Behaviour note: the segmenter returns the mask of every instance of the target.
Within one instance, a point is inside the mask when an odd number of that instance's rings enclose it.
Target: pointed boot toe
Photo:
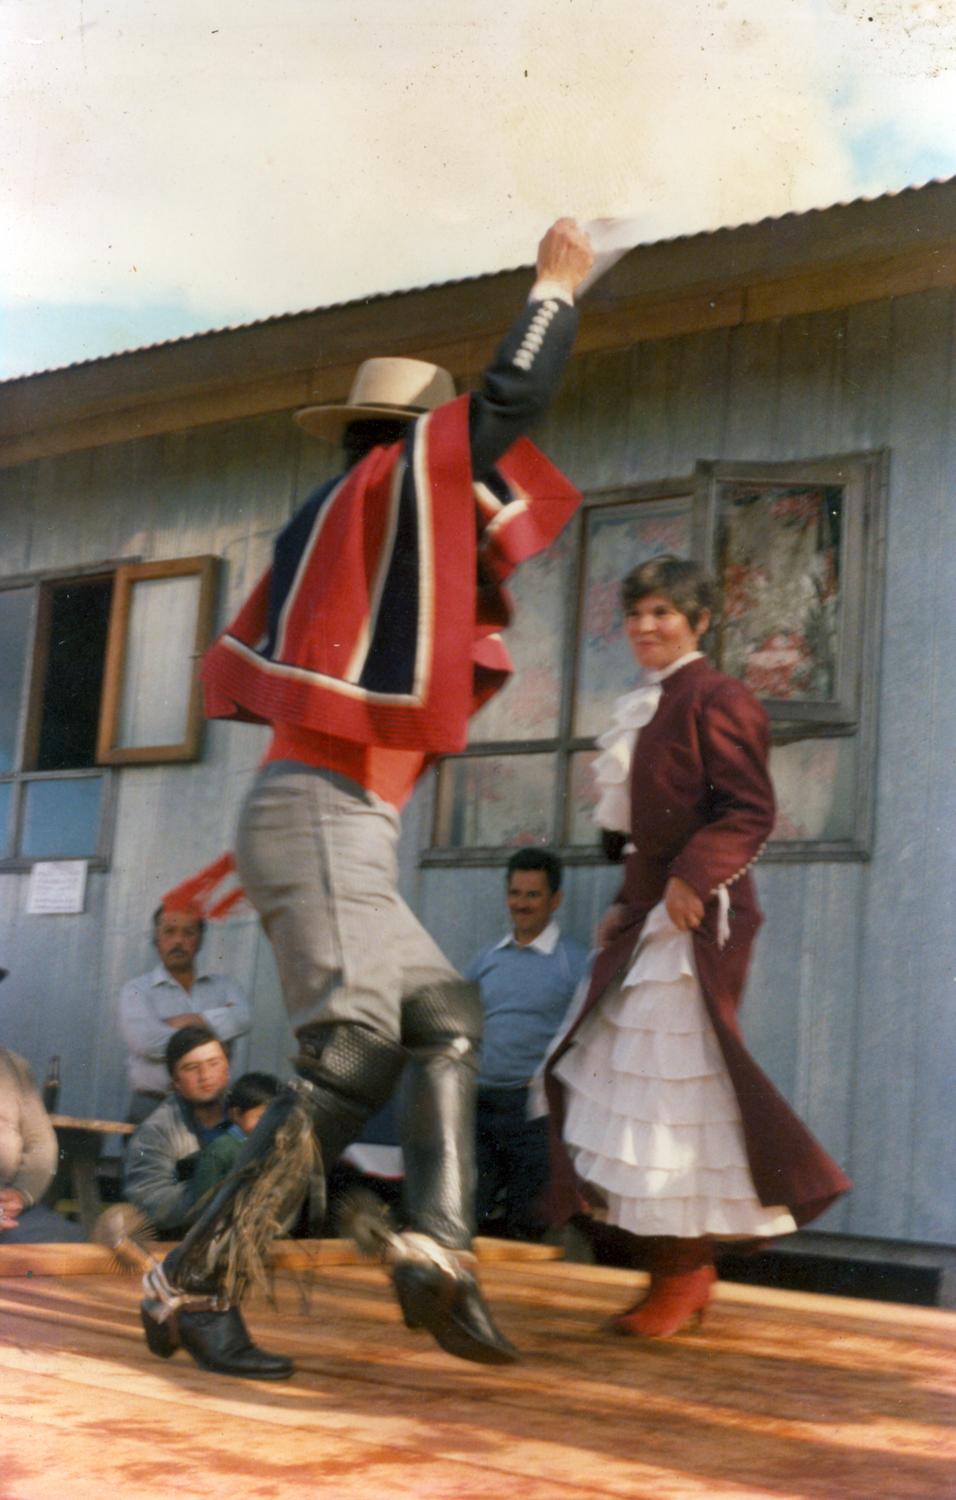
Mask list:
[[[436,1266],[407,1262],[394,1266],[392,1279],[407,1328],[426,1328],[442,1349],[458,1358],[491,1365],[513,1363],[519,1358],[518,1351],[496,1327],[475,1279],[465,1270],[453,1278]]]
[[[178,1331],[181,1344],[201,1368],[217,1373],[244,1378],[266,1380],[286,1379],[293,1373],[294,1365],[288,1357],[266,1351],[253,1343],[238,1308],[233,1306],[226,1311],[182,1311],[179,1315]]]

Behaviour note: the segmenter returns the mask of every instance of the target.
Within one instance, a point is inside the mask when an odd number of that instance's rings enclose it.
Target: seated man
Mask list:
[[[77,1241],[85,1240],[83,1229],[39,1202],[53,1180],[58,1160],[58,1147],[55,1132],[45,1109],[31,1069],[24,1059],[0,1047],[0,1244]]]
[[[539,1240],[547,1227],[537,1206],[548,1181],[550,1163],[547,1115],[529,1118],[529,1085],[566,1013],[587,964],[588,952],[581,944],[562,936],[554,916],[561,902],[562,863],[556,854],[546,849],[528,846],[514,853],[507,867],[507,901],[513,927],[508,936],[480,952],[466,974],[479,985],[484,1015],[484,1036],[478,1084],[476,1154],[477,1177],[476,1216],[480,1231],[516,1239]]]
[[[146,1216],[153,1230],[164,1238],[180,1238],[193,1204],[191,1181],[201,1149],[229,1130],[232,1124],[226,1101],[230,1077],[228,1059],[220,1039],[205,1025],[189,1025],[173,1033],[166,1048],[166,1065],[173,1092],[138,1128],[129,1141],[124,1162],[124,1197]]]
[[[126,983],[120,995],[118,1009],[120,1029],[128,1050],[128,1071],[132,1092],[128,1122],[139,1125],[165,1098],[170,1087],[164,1059],[171,1032],[193,1025],[207,1026],[226,1047],[251,1027],[251,1009],[232,977],[208,973],[196,961],[205,931],[205,918],[194,904],[181,909],[164,902],[153,915],[153,942],[161,961],[149,972]]]

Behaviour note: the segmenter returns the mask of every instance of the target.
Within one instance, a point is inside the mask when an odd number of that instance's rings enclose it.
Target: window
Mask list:
[[[618,589],[624,573],[645,559],[667,552],[703,558],[717,573],[724,591],[723,617],[705,646],[719,667],[745,680],[765,703],[772,722],[771,768],[780,807],[770,858],[861,858],[867,853],[870,836],[875,664],[878,646],[880,529],[885,457],[871,454],[785,465],[701,464],[692,479],[593,495],[547,553],[521,568],[513,581],[517,620],[507,637],[517,671],[504,690],[472,720],[467,751],[444,760],[439,768],[433,860],[487,860],[519,844],[546,840],[581,858],[596,857],[590,776],[595,737],[610,725],[614,700],[637,684],[637,672],[623,635]]]
[[[25,868],[34,860],[88,858],[103,867],[109,852],[112,803],[109,764],[192,759],[199,754],[201,726],[196,660],[211,636],[216,559],[196,558],[161,564],[123,565],[51,577],[8,580],[0,585],[0,863],[6,868]],[[154,593],[137,593],[151,584]]]
[[[128,764],[194,760],[200,752],[203,718],[197,663],[211,640],[214,613],[217,560],[209,556],[120,567],[117,572],[106,660],[103,710],[97,744],[97,760],[105,764]]]

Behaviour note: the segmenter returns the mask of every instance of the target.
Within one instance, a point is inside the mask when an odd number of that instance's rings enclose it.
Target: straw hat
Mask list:
[[[364,418],[413,418],[454,398],[456,393],[452,376],[445,370],[428,362],[398,357],[382,357],[364,361],[356,373],[347,402],[307,407],[296,412],[295,419],[306,432],[336,444],[348,423]]]

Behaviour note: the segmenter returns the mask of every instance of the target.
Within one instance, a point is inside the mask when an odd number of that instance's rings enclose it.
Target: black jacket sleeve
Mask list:
[[[518,438],[543,416],[558,388],[578,328],[578,310],[557,297],[528,302],[498,348],[483,376],[480,389],[471,393],[469,419],[472,471],[477,477],[485,474]]]

